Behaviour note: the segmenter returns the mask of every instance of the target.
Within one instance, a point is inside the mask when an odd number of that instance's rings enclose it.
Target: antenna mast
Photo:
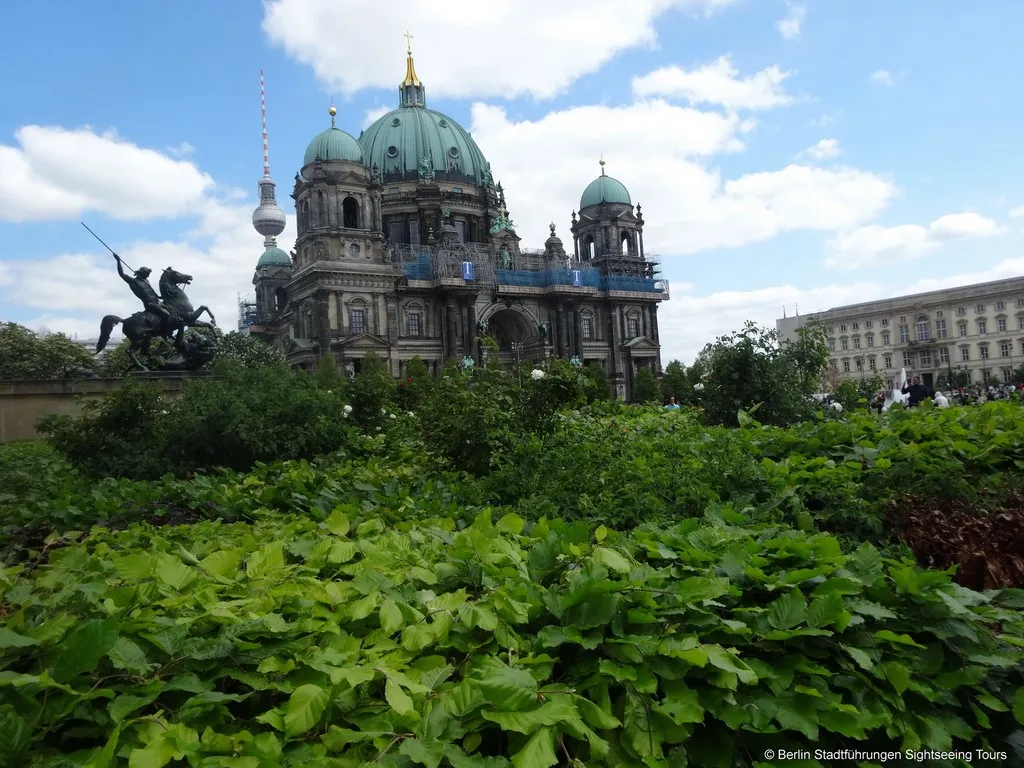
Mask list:
[[[261,103],[262,133],[264,173],[264,177],[269,177],[270,173],[269,163],[268,140],[268,136],[266,116],[266,107],[264,81],[264,74],[261,68],[260,73]]]

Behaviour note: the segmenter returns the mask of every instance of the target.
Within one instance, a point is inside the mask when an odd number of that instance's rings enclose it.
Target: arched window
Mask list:
[[[283,287],[278,287],[274,293],[274,303],[275,311],[279,312],[283,311],[287,303],[287,294]]]
[[[359,228],[359,202],[354,198],[349,196],[344,199],[342,207],[343,219],[343,227],[353,229]]]
[[[930,322],[927,316],[919,316],[917,319],[916,325],[917,341],[926,341],[930,339]]]
[[[589,260],[593,260],[595,257],[595,245],[593,236],[588,235],[584,240],[584,259]]]
[[[620,245],[620,253],[623,255],[629,255],[632,251],[631,236],[628,231],[621,232]]]

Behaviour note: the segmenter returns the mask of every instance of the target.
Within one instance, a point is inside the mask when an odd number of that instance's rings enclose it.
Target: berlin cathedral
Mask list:
[[[481,354],[493,354],[478,342],[485,335],[497,342],[499,358],[509,364],[560,357],[606,369],[617,398],[630,399],[635,373],[644,366],[661,373],[657,304],[668,298],[668,283],[659,278],[658,259],[645,253],[642,213],[623,184],[605,173],[603,158],[600,175],[585,187],[569,227],[573,246],[568,251],[552,223],[543,250],[523,249],[506,205],[504,190],[472,136],[449,116],[427,108],[425,88],[417,76],[410,49],[396,109],[379,118],[356,139],[335,125],[335,108],[330,109],[331,126],[310,141],[293,189],[298,229],[294,252],[287,254],[275,244],[287,221],[276,201],[268,164],[264,119],[264,174],[259,184],[260,204],[253,215],[253,225],[266,241],[254,274],[255,298],[242,306],[240,326],[280,348],[294,366],[312,369],[328,353],[349,373],[358,372],[361,359],[372,350],[401,378],[409,360],[419,355],[436,374],[447,359],[481,361]]]

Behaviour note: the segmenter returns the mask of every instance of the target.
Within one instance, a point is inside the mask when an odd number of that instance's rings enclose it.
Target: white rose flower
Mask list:
[[[391,413],[389,417],[392,419],[396,419],[396,415]]]
[[[540,369],[535,369],[531,372],[531,376],[533,380],[539,380],[545,377],[545,372]]]
[[[353,409],[351,405],[347,404],[343,407],[343,412],[347,415],[351,413]]]

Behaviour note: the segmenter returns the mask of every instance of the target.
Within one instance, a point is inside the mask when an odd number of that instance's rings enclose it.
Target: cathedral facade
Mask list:
[[[446,115],[427,108],[424,84],[418,79],[410,51],[398,107],[377,120],[356,139],[336,126],[333,106],[330,127],[310,141],[293,189],[298,229],[294,252],[288,255],[275,244],[286,220],[276,203],[266,155],[254,225],[266,241],[254,275],[255,303],[243,324],[251,332],[280,347],[293,365],[312,369],[323,355],[332,355],[348,373],[358,372],[362,358],[371,350],[388,363],[394,376],[403,377],[407,361],[419,355],[436,374],[447,359],[482,361],[481,336],[494,338],[500,359],[509,364],[561,357],[606,368],[618,398],[630,398],[636,372],[644,366],[661,373],[657,304],[668,298],[668,283],[659,279],[657,258],[645,254],[642,213],[623,184],[602,172],[585,189],[571,220],[572,247],[567,250],[552,224],[543,250],[524,250],[489,164],[469,133]]]

